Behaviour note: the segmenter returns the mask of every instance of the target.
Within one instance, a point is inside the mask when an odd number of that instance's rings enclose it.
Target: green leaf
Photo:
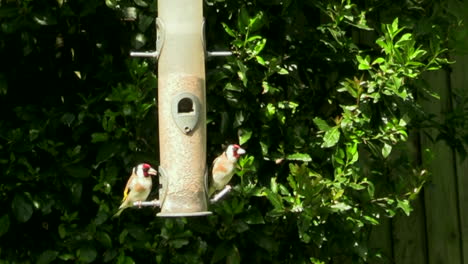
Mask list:
[[[241,261],[240,253],[237,247],[233,244],[231,247],[231,248],[227,257],[226,263],[233,264],[239,264]]]
[[[283,201],[282,203],[281,197],[280,195],[274,192],[269,189],[264,189],[265,194],[268,199],[272,204],[275,208],[276,209],[283,210],[284,208]]]
[[[148,5],[149,4],[142,0],[134,0],[135,4],[141,7],[147,7]]]
[[[360,184],[354,183],[350,183],[349,186],[353,189],[358,190],[362,190],[366,188],[366,187]]]
[[[78,165],[73,165],[75,166],[70,166],[65,168],[65,169],[69,175],[75,178],[86,178],[90,176],[91,176],[91,170],[82,166]]]
[[[169,240],[168,244],[172,247],[176,248],[177,249],[182,248],[184,246],[189,244],[190,242],[188,239],[184,238],[179,238],[177,239],[173,239]]]
[[[62,123],[68,126],[69,128],[75,119],[75,115],[71,113],[68,113],[68,112],[64,114],[61,119]]]
[[[76,259],[74,254],[64,253],[66,254],[62,254],[57,257],[60,259],[66,261],[74,260]]]
[[[248,230],[249,230],[249,225],[245,222],[241,220],[237,220],[233,222],[232,227],[237,233],[242,233]]]
[[[224,242],[217,246],[213,254],[213,256],[211,260],[211,263],[216,263],[220,261],[226,257],[227,256],[228,256],[230,249],[230,245],[226,242]]]
[[[230,82],[227,82],[225,86],[224,87],[225,90],[238,92],[242,92],[243,90],[243,88]]]
[[[266,44],[266,40],[267,41],[264,37],[262,40],[257,42],[255,45],[252,56],[257,56],[264,48]],[[288,74],[287,70],[286,73],[283,74]],[[282,74],[280,71],[279,74]]]
[[[245,6],[242,6],[240,10],[237,22],[238,28],[239,31],[243,33],[246,32],[247,29],[250,23],[250,17],[247,10]]]
[[[235,115],[235,119],[234,121],[233,128],[236,128],[240,126],[244,123],[245,119],[244,113],[241,109],[241,111],[237,111]],[[243,131],[238,131],[238,133],[240,133]]]
[[[371,199],[373,199],[374,198],[375,188],[373,183],[371,182],[366,182],[368,186],[367,187],[367,191],[370,198]]]
[[[376,218],[364,215],[363,218],[373,225],[378,225],[379,223],[379,222]]]
[[[112,248],[112,240],[110,236],[105,232],[97,232],[96,235],[96,239],[103,247],[108,248]]]
[[[263,38],[259,35],[255,35],[250,37],[245,41],[247,42],[251,42],[258,39],[262,39]]]
[[[356,57],[359,63],[358,68],[360,70],[367,70],[371,69],[369,62],[369,56],[366,56],[364,60],[360,55],[357,55]]]
[[[93,133],[92,135],[91,133],[91,138],[92,138],[91,142],[94,143],[108,141],[109,135],[106,133]]]
[[[264,224],[265,222],[263,217],[261,213],[257,208],[253,207],[247,211],[247,214],[245,218],[244,219],[246,223],[250,225],[255,224]]]
[[[123,229],[119,236],[119,240],[120,244],[124,244],[126,238],[128,234],[129,233],[127,229]]]
[[[277,73],[281,75],[285,75],[289,74],[288,70],[284,68],[280,67],[277,68],[280,69],[276,72],[279,72]]]
[[[29,130],[29,141],[31,142],[38,138],[40,133],[40,131],[36,129],[33,129]]]
[[[18,221],[23,223],[28,221],[31,217],[33,213],[33,207],[29,200],[28,199],[24,194],[15,194],[15,195],[12,202],[12,209],[15,216]]]
[[[239,59],[237,62],[237,64],[239,68],[239,72],[238,70],[237,74],[239,78],[242,82],[244,87],[247,87],[247,83],[248,81],[246,73],[248,69]]]
[[[299,161],[308,162],[312,161],[312,159],[310,155],[306,153],[295,153],[286,156],[286,160],[290,160]]]
[[[314,124],[318,127],[320,131],[327,131],[331,129],[331,128],[326,121],[318,117],[315,117],[313,120]]]
[[[392,150],[392,146],[386,143],[384,143],[384,145],[382,149],[382,156],[385,158],[387,158],[390,154]]]
[[[222,25],[226,33],[232,37],[236,37],[236,35],[233,30],[231,30],[227,24],[223,22]]]
[[[6,233],[8,232],[10,225],[10,219],[8,214],[4,214],[0,219],[0,237]]]
[[[66,228],[64,224],[60,224],[58,227],[58,230],[59,236],[62,240],[63,239],[66,237],[67,233]]]
[[[123,255],[120,255],[117,261],[117,264],[135,264],[135,262],[131,257]]]
[[[251,137],[252,135],[252,131],[249,129],[242,129],[242,128],[238,130],[238,134],[239,144],[242,145],[246,143]]]
[[[123,107],[122,111],[124,115],[124,116],[128,116],[132,115],[133,111],[132,112],[132,107],[128,104],[124,104]]]
[[[264,24],[264,17],[265,17],[263,12],[261,11],[255,15],[251,20],[250,18],[249,24],[250,32],[254,32],[260,30],[261,28]]]
[[[54,261],[58,256],[59,255],[57,251],[49,250],[47,250],[42,253],[41,254],[37,260],[36,264],[48,264]]]
[[[266,65],[265,61],[262,57],[258,56],[255,57],[257,61],[260,65],[264,66]],[[267,82],[263,81],[263,85],[264,83],[268,84]]]
[[[336,126],[327,131],[326,132],[323,139],[324,141],[321,146],[323,148],[327,148],[335,146],[338,142],[340,138],[340,131],[338,126]]]
[[[278,251],[278,242],[274,237],[270,236],[267,235],[262,232],[258,232],[251,238],[255,243],[255,244],[266,250],[268,252],[273,254]]]
[[[389,54],[391,51],[391,49],[383,37],[376,39],[376,44],[377,44],[383,49],[386,54]]]
[[[103,255],[103,262],[107,263],[108,262],[109,262],[114,259],[117,255],[118,254],[118,250],[116,248],[113,248],[106,250]]]
[[[385,62],[385,59],[382,57],[380,57],[376,59],[372,62],[372,65],[377,64],[381,64]]]
[[[96,249],[92,247],[87,246],[79,249],[78,253],[79,257],[79,260],[85,263],[89,263],[93,262],[96,258],[97,257],[97,253]]]
[[[148,240],[148,235],[150,235],[146,232],[144,227],[140,225],[133,224],[129,226],[128,225],[128,229],[129,235],[139,241],[143,241]]]
[[[333,210],[331,211],[337,211],[341,212],[349,210],[352,208],[351,206],[342,202],[340,202],[335,204],[334,204],[330,206]]]
[[[409,216],[412,210],[411,206],[409,202],[409,200],[403,200],[397,199],[397,208],[398,208],[402,209],[404,213],[408,216]]]
[[[98,152],[96,156],[96,163],[98,163],[98,164],[111,158],[117,153],[120,151],[120,146],[121,145],[110,142],[105,142],[107,143],[104,143],[99,147]]]

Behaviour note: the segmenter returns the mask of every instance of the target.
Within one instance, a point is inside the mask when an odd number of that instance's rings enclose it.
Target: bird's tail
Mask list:
[[[124,211],[125,207],[121,208],[119,208],[119,209],[113,216],[113,218],[119,217],[122,212]]]
[[[208,198],[209,198],[215,193],[216,189],[212,186],[210,186],[209,189],[208,194]]]
[[[127,201],[124,201],[120,206],[118,210],[113,216],[113,218],[118,217],[119,217],[122,212],[127,208],[129,207]]]

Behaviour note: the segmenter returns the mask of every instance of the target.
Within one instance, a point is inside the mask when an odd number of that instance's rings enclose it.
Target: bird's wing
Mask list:
[[[213,171],[218,162],[220,162],[220,161],[223,157],[224,155],[225,157],[225,153],[222,153],[222,154],[216,157],[212,163],[211,167],[210,168],[211,177],[207,177],[212,181],[213,176],[214,178]],[[211,183],[210,181],[209,183]]]
[[[222,153],[222,154],[217,156],[213,161],[209,169],[208,182],[208,187],[209,189],[213,187],[213,181],[214,183],[213,176],[214,178],[213,171],[213,170],[216,164],[221,158],[226,153]]]
[[[133,172],[132,174],[127,182],[126,187],[125,185],[124,193],[122,201],[125,201],[128,195],[131,190],[132,188],[133,190],[133,182],[136,176]]]

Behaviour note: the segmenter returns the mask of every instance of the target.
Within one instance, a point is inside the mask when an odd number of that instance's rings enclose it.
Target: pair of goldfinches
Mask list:
[[[135,202],[145,201],[151,192],[152,184],[152,180],[151,176],[157,175],[157,171],[148,164],[143,162],[132,169],[132,173],[128,181],[124,190],[124,196],[121,204],[117,212],[114,216],[115,217],[119,216],[127,207],[132,207]],[[208,194],[210,198],[215,192],[223,189],[231,179],[235,172],[237,162],[240,156],[246,153],[246,151],[236,144],[230,144],[223,153],[214,160],[212,167],[212,173],[209,179],[209,187]]]

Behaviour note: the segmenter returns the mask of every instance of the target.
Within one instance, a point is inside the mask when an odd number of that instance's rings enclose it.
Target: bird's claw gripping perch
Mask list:
[[[233,188],[229,185],[226,185],[226,186],[211,199],[210,198],[210,203],[212,204],[217,202],[218,201],[223,197],[229,193],[232,189]]]

